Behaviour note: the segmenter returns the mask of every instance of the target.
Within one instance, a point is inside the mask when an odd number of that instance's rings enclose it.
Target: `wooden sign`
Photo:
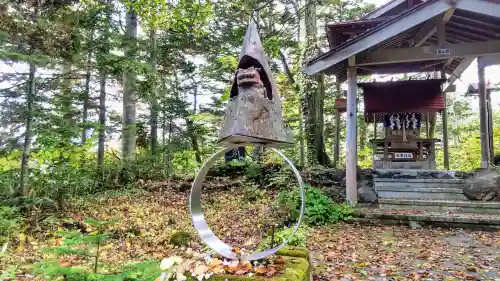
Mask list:
[[[337,98],[335,101],[335,108],[341,112],[346,112],[347,108],[347,100],[343,98]]]

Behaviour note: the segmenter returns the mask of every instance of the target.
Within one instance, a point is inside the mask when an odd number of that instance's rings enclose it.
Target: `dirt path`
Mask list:
[[[309,247],[313,255],[315,280],[438,280],[500,280],[500,232],[490,232],[432,229],[419,229],[415,230],[405,227],[397,227],[359,226],[343,224],[330,228],[316,229],[309,241]]]

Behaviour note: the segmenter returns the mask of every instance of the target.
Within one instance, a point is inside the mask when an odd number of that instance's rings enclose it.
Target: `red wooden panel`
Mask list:
[[[347,108],[347,100],[343,98],[337,98],[335,101],[335,108],[339,110],[341,112],[346,112]]]
[[[381,82],[373,83],[365,83],[359,84],[363,91],[365,112],[366,116],[375,113],[406,112],[418,112],[422,113],[433,112],[440,112],[445,108],[441,87],[443,80],[411,80],[409,81]]]

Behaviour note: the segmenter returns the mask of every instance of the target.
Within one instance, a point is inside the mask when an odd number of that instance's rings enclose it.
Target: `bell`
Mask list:
[[[233,82],[223,124],[219,136],[218,142],[228,144],[250,143],[260,145],[276,146],[289,145],[293,145],[293,137],[290,129],[285,127],[283,118],[281,101],[277,93],[277,88],[260,40],[255,23],[250,22],[244,40],[240,58]]]

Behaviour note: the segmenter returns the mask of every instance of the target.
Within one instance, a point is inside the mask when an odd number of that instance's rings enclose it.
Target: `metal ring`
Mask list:
[[[275,253],[286,245],[291,237],[296,234],[303,218],[305,206],[305,193],[302,179],[299,172],[290,160],[283,153],[276,149],[271,147],[271,149],[280,155],[292,169],[298,181],[301,200],[300,215],[292,233],[283,243],[273,248],[243,256],[238,257],[236,253],[232,251],[232,247],[221,241],[211,230],[204,217],[201,206],[201,193],[203,182],[209,169],[220,156],[232,149],[243,146],[259,146],[258,144],[248,143],[243,143],[239,144],[230,144],[213,155],[204,163],[193,182],[189,202],[190,211],[195,229],[197,230],[202,241],[206,244],[213,250],[226,258],[233,260],[237,259],[250,261],[255,260],[259,260]]]

